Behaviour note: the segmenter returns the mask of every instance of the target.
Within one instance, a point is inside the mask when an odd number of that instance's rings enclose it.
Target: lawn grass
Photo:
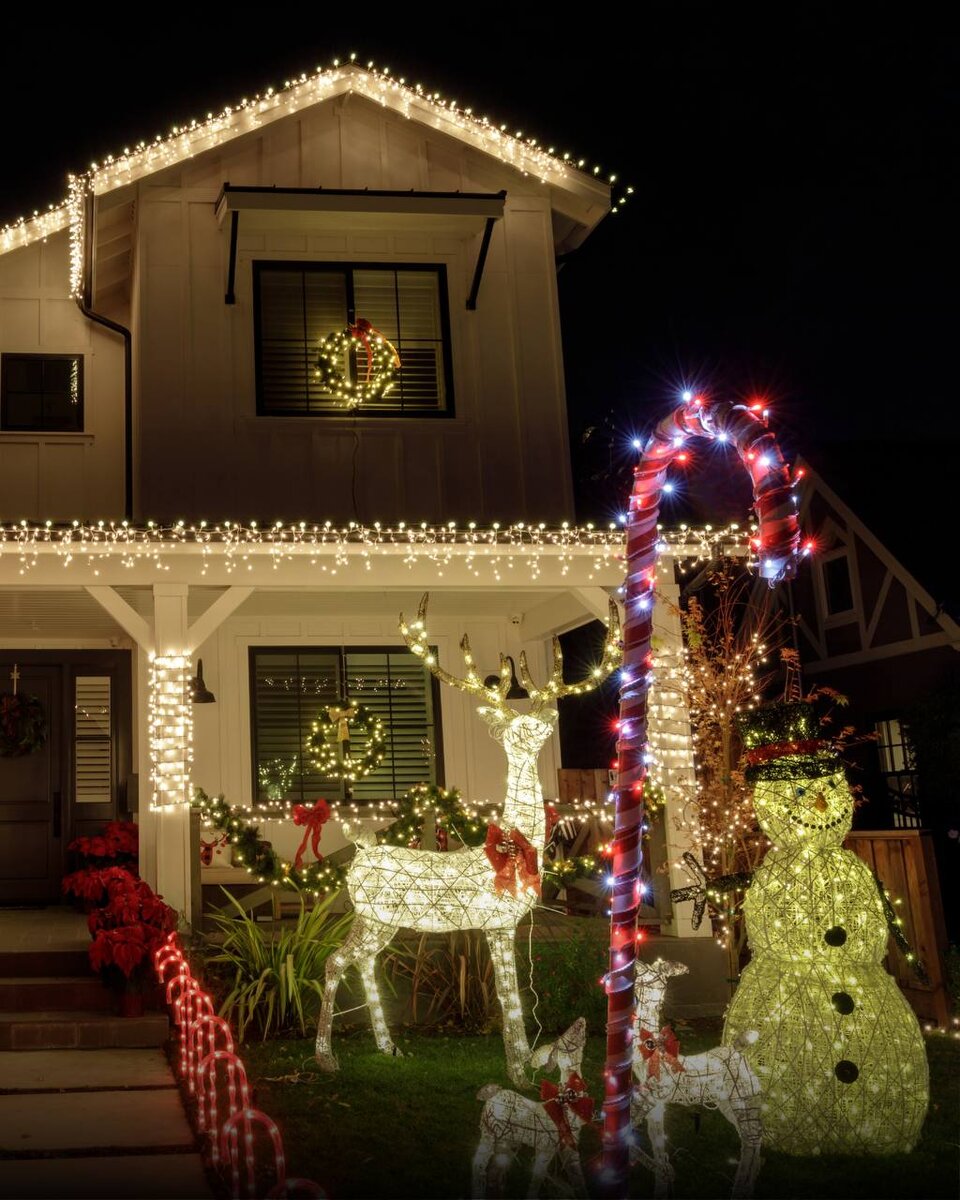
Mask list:
[[[310,1040],[296,1039],[247,1044],[243,1051],[255,1092],[255,1103],[277,1120],[284,1134],[289,1175],[314,1178],[336,1199],[391,1197],[453,1198],[470,1196],[470,1164],[477,1141],[481,1104],[475,1097],[480,1086],[494,1081],[508,1087],[499,1035],[400,1033],[396,1041],[406,1058],[388,1059],[378,1054],[368,1029],[334,1039],[341,1070],[333,1076],[316,1073]],[[957,1197],[960,1129],[960,1041],[934,1035],[927,1040],[931,1069],[931,1107],[919,1145],[912,1154],[872,1158],[795,1158],[766,1151],[755,1194],[759,1198],[930,1198]],[[676,1172],[675,1197],[708,1198],[729,1196],[738,1150],[736,1133],[717,1112],[703,1112],[698,1127],[689,1111],[674,1108],[668,1113],[668,1133]],[[690,1026],[677,1022],[685,1053],[692,1053],[718,1043],[720,1023],[697,1022]],[[589,1038],[582,1072],[598,1098],[604,1047],[601,1037]],[[523,1161],[511,1174],[509,1196],[526,1196],[529,1163]],[[632,1178],[631,1196],[653,1196],[652,1175],[638,1167]],[[585,1163],[599,1151],[599,1135],[587,1128],[580,1142]]]

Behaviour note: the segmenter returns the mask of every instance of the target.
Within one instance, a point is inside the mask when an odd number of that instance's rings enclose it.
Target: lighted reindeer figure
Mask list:
[[[637,1145],[631,1149],[631,1160],[654,1168],[656,1197],[666,1196],[674,1175],[667,1151],[664,1127],[665,1106],[671,1104],[717,1109],[737,1130],[742,1146],[732,1192],[733,1197],[751,1197],[759,1168],[762,1133],[760,1110],[760,1085],[742,1052],[743,1046],[720,1046],[699,1055],[683,1056],[670,1029],[660,1029],[660,1015],[668,979],[689,972],[686,965],[657,958],[652,964],[636,962],[636,1030],[633,1061],[635,1084],[630,1117],[635,1128],[645,1122],[653,1153],[652,1161]],[[741,1040],[746,1045],[757,1038],[746,1033]]]
[[[417,619],[408,626],[401,615],[399,628],[408,647],[441,682],[476,696],[483,702],[478,711],[505,749],[508,762],[507,790],[499,827],[490,826],[486,846],[443,853],[375,844],[375,834],[357,835],[358,849],[345,881],[356,915],[346,942],[327,960],[325,987],[317,1033],[316,1058],[323,1070],[337,1070],[330,1040],[335,998],[344,971],[354,963],[359,966],[378,1049],[389,1056],[398,1054],[387,1027],[375,977],[376,957],[401,928],[430,933],[480,929],[487,935],[503,1017],[503,1033],[509,1078],[519,1087],[525,1084],[524,1066],[529,1057],[516,973],[514,942],[517,923],[537,904],[540,892],[539,870],[546,829],[544,804],[537,768],[538,753],[552,732],[557,713],[553,703],[560,697],[592,690],[616,668],[620,660],[619,619],[613,601],[602,663],[578,683],[563,683],[560,645],[554,637],[552,676],[541,689],[531,679],[524,653],[520,657],[520,674],[531,700],[531,712],[522,715],[505,703],[512,676],[510,664],[501,654],[499,677],[495,686],[487,687],[477,671],[466,635],[460,643],[467,673],[460,679],[441,668],[429,648],[425,625],[428,596],[422,596]]]
[[[581,1017],[554,1043],[541,1046],[530,1059],[532,1068],[559,1072],[559,1087],[546,1079],[541,1085],[541,1100],[537,1101],[494,1084],[481,1088],[477,1097],[485,1102],[480,1121],[481,1139],[473,1160],[473,1196],[502,1195],[504,1179],[510,1163],[522,1148],[533,1150],[534,1158],[528,1196],[537,1197],[550,1165],[557,1157],[576,1197],[585,1197],[587,1193],[577,1145],[580,1129],[593,1118],[593,1104],[580,1073],[586,1035],[585,1019]]]

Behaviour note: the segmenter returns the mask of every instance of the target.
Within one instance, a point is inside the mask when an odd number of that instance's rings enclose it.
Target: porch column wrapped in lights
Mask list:
[[[683,403],[659,424],[644,446],[635,472],[627,522],[624,640],[612,872],[610,968],[604,982],[608,997],[607,1050],[605,1076],[603,1185],[606,1192],[619,1197],[628,1195],[630,1108],[632,1089],[635,960],[640,889],[641,834],[647,751],[647,701],[652,678],[652,639],[656,560],[661,546],[657,527],[661,492],[670,489],[665,477],[671,463],[689,458],[685,445],[691,436],[733,445],[751,477],[759,528],[750,545],[759,558],[759,574],[772,585],[794,575],[801,542],[792,479],[761,405],[749,407],[723,402],[708,406],[701,398],[684,392]]]
[[[173,805],[187,805],[191,804],[190,777],[193,755],[193,716],[190,692],[191,658],[187,655],[152,655],[150,659],[149,697],[150,752],[152,783],[152,808],[159,809]]]

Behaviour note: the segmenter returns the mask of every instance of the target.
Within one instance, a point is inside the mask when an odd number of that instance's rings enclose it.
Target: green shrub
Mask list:
[[[528,1027],[531,1016],[535,1016],[546,1034],[559,1033],[566,1029],[575,1017],[584,1016],[590,1033],[601,1033],[605,1030],[607,1001],[600,980],[606,971],[608,962],[608,942],[605,934],[582,931],[567,937],[533,943],[533,981],[537,997],[532,997],[527,985],[526,948],[518,945],[518,966]],[[535,1012],[532,1006],[538,997]]]
[[[401,938],[394,941],[384,953],[382,961],[385,978],[394,993],[409,990],[411,1019],[415,1025],[453,1024],[472,1031],[486,1031],[499,1015],[493,970],[485,934],[477,930],[464,930],[443,934],[424,934],[415,943]]]
[[[291,928],[264,926],[249,917],[240,903],[224,889],[224,893],[237,911],[237,916],[222,911],[211,918],[223,940],[205,957],[217,973],[226,975],[229,990],[220,1008],[220,1015],[234,1022],[242,1043],[251,1024],[266,1037],[298,1028],[305,1035],[307,1018],[315,1016],[323,990],[326,959],[342,943],[353,914],[331,917],[328,910],[336,897],[333,893],[308,910],[301,899],[299,915]]]

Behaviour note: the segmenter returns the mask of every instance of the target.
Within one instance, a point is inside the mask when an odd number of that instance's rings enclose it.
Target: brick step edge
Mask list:
[[[79,948],[75,950],[12,951],[0,953],[0,980],[12,978],[48,978],[52,977],[85,976],[96,978],[90,967],[87,948]]]
[[[18,1051],[52,1049],[149,1048],[162,1047],[169,1035],[169,1022],[166,1014],[148,1013],[141,1017],[122,1018],[96,1013],[81,1014],[49,1012],[51,1013],[0,1014],[0,1050]]]
[[[0,978],[0,1013],[56,1011],[84,1011],[115,1012],[117,1005],[117,995],[106,987],[97,975],[82,975],[78,976],[48,976]]]

